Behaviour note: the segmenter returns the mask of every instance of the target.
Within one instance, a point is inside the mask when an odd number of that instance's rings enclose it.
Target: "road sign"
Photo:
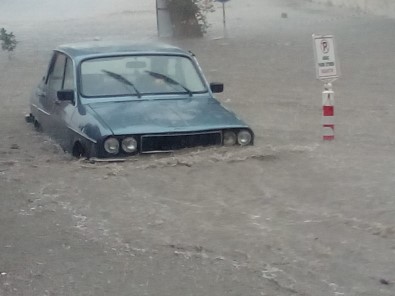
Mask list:
[[[224,3],[229,1],[231,0],[215,0],[218,2]]]
[[[336,54],[335,50],[334,37],[331,35],[313,35],[314,50],[315,56],[316,75],[317,79],[326,81],[330,80],[334,80],[340,76],[340,73],[338,65],[336,61]]]

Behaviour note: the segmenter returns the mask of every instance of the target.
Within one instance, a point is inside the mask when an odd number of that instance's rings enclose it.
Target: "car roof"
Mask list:
[[[139,54],[143,53],[148,54],[153,54],[157,53],[166,54],[175,54],[190,55],[189,53],[182,49],[172,45],[163,43],[155,42],[135,43],[137,42],[117,41],[93,41],[89,42],[72,43],[61,45],[55,50],[63,52],[71,57],[77,59],[94,56],[104,56],[120,54]]]

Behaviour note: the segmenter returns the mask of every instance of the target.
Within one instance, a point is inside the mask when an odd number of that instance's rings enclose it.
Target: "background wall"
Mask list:
[[[350,7],[358,9],[367,12],[381,15],[385,15],[395,17],[395,0],[311,0],[314,2],[334,5],[339,6]]]

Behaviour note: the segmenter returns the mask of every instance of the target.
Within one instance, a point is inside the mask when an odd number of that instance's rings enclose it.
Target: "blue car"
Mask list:
[[[179,48],[164,44],[107,43],[103,42],[65,44],[55,49],[46,74],[32,95],[30,102],[31,113],[26,117],[27,121],[33,123],[35,127],[47,133],[59,143],[63,149],[76,157],[117,158],[143,153],[167,152],[185,148],[221,145],[229,146],[238,145],[242,146],[253,145],[254,135],[250,127],[230,111],[226,109],[214,98],[213,93],[223,92],[223,83],[207,83],[194,55]]]

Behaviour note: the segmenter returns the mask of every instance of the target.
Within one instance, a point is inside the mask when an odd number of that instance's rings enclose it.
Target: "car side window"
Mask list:
[[[73,90],[75,89],[74,78],[74,71],[73,64],[70,58],[67,58],[66,60],[65,73],[64,77],[64,81],[62,89],[69,90]]]
[[[48,81],[48,87],[50,90],[57,91],[61,90],[63,85],[63,81],[65,70],[65,66],[66,58],[65,56],[61,54],[57,54],[56,58],[55,63],[52,70],[49,74]]]

